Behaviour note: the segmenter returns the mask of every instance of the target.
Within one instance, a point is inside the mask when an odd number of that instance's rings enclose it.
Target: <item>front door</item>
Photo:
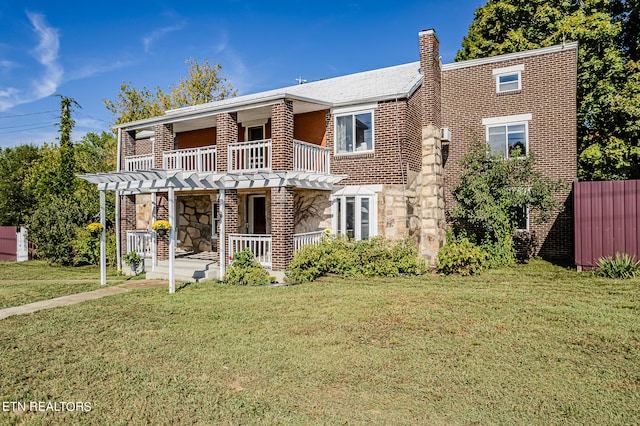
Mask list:
[[[249,234],[266,234],[266,197],[263,195],[248,195],[248,214]]]

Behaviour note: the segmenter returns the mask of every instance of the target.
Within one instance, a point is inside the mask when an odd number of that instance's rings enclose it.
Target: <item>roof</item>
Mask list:
[[[211,115],[259,105],[266,105],[285,99],[321,105],[325,107],[337,107],[369,102],[381,101],[408,97],[418,88],[422,81],[419,61],[406,64],[384,68],[297,85],[246,95],[228,98],[219,101],[167,111],[164,115],[134,122],[117,125],[116,128],[140,128],[158,123],[164,123],[207,115]]]

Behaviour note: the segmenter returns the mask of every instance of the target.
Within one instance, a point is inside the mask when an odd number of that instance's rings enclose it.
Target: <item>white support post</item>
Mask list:
[[[106,285],[106,211],[106,200],[105,191],[101,190],[99,193],[100,197],[100,222],[102,226],[102,231],[100,237],[100,285]]]
[[[120,198],[121,196],[120,191],[115,191],[115,221],[116,243],[116,252],[117,270],[122,272],[122,266],[121,233],[121,226],[120,221],[121,217],[120,206],[121,202]],[[118,128],[117,140],[116,167],[116,171],[119,172],[121,171],[121,159],[122,149],[121,144],[122,134],[122,130]]]
[[[219,238],[219,253],[220,257],[219,268],[219,272],[220,274],[219,279],[222,280],[225,274],[226,270],[226,258],[225,235],[225,190],[220,188],[219,193],[219,197],[218,204],[220,229]]]
[[[176,237],[175,204],[175,195],[173,187],[168,187],[168,204],[169,222],[171,227],[169,233],[169,290],[170,294],[175,293],[175,241]]]

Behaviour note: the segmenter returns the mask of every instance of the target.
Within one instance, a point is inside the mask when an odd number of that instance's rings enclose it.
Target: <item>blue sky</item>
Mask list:
[[[72,117],[77,121],[73,139],[77,140],[86,133],[108,130],[115,117],[104,107],[103,99],[116,99],[121,82],[131,82],[134,87],[167,88],[187,75],[189,58],[221,64],[225,76],[241,95],[295,84],[298,77],[310,81],[411,62],[418,60],[418,31],[434,27],[441,43],[440,52],[444,63],[451,62],[473,18],[473,12],[484,0],[362,1],[282,1],[278,2],[235,0],[201,1],[94,1],[22,0],[0,2],[0,148],[27,143],[39,145],[45,142],[56,143],[59,108],[59,94],[75,99],[81,106]]]

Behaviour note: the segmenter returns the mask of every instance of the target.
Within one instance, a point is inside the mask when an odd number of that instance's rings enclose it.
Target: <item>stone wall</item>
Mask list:
[[[152,205],[151,194],[140,194],[135,196],[136,225],[136,230],[147,230],[151,229],[152,217]]]
[[[212,199],[212,195],[199,195],[181,196],[177,197],[177,212],[178,232],[177,237],[180,242],[179,247],[186,251],[194,251],[198,252],[207,251],[213,251],[217,250],[217,242],[212,240],[212,220],[211,222],[213,204]]]
[[[331,229],[332,221],[332,212],[330,196],[332,192],[315,190],[302,189],[294,191],[294,222],[295,228],[294,232],[297,234],[323,230],[327,228]]]

